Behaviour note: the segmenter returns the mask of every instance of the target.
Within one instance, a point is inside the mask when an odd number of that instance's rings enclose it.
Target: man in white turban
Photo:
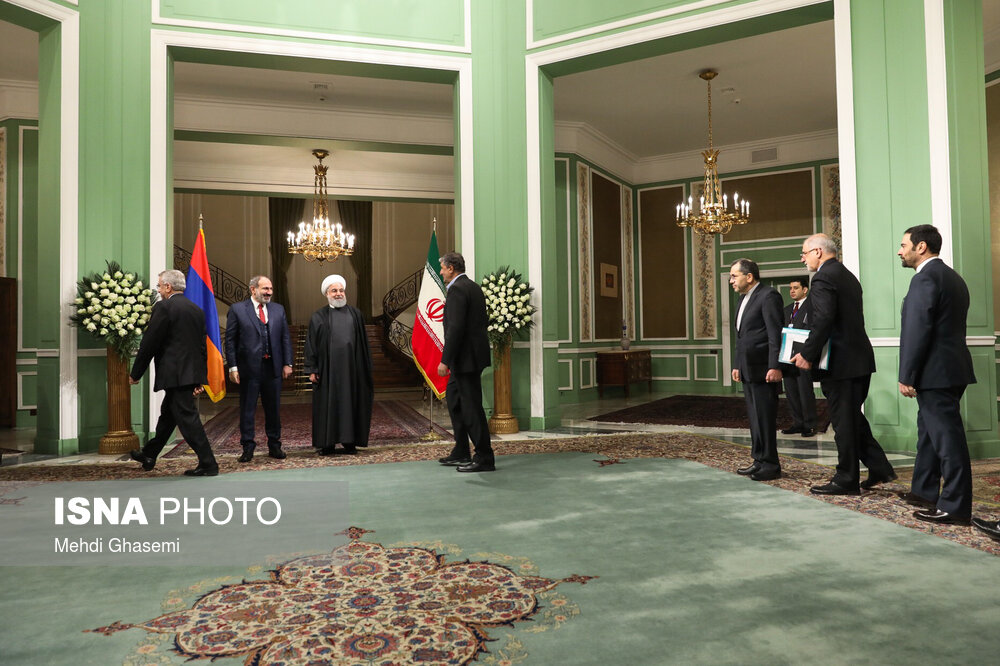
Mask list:
[[[313,385],[312,442],[320,455],[355,454],[358,446],[367,446],[370,428],[373,398],[372,364],[363,315],[358,309],[347,304],[345,279],[339,275],[330,275],[323,280],[321,289],[328,302],[311,316],[305,343],[304,367]]]

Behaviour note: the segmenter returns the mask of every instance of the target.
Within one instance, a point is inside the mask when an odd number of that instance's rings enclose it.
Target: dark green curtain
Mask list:
[[[297,229],[299,224],[303,219],[305,200],[301,199],[269,197],[269,224],[270,252],[272,263],[272,273],[271,278],[274,290],[273,300],[285,308],[286,316],[291,325],[291,308],[287,274],[293,256],[288,251],[287,232]]]
[[[371,201],[350,201],[338,200],[337,203],[343,227],[349,233],[353,233],[355,237],[355,252],[349,257],[352,265],[358,277],[358,282],[356,287],[358,307],[364,315],[366,322],[372,322],[372,279],[373,273],[371,248],[372,244],[372,226],[373,206]]]

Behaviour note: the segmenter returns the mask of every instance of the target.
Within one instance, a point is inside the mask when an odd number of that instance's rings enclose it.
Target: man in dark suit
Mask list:
[[[740,294],[735,324],[736,334],[736,356],[732,376],[733,381],[742,382],[750,424],[752,464],[738,469],[738,473],[759,481],[780,479],[781,473],[776,440],[776,420],[779,389],[782,379],[778,358],[781,341],[782,315],[782,298],[774,288],[761,284],[758,265],[749,259],[742,258],[731,264],[729,281],[735,291]]]
[[[225,339],[226,356],[231,382],[240,385],[240,429],[243,452],[238,460],[242,463],[251,461],[256,447],[254,417],[258,396],[263,404],[269,457],[283,459],[287,456],[281,448],[280,398],[282,381],[292,374],[293,357],[287,320],[282,305],[271,302],[274,287],[268,277],[260,275],[249,279],[251,298],[232,305],[228,312]]]
[[[960,400],[968,385],[975,382],[971,356],[966,343],[966,323],[970,300],[968,288],[961,276],[938,257],[943,239],[936,227],[924,224],[905,230],[898,253],[903,267],[912,268],[916,271],[902,305],[900,341],[899,388],[903,396],[916,398],[918,406],[917,428],[918,438],[910,492],[902,495],[904,501],[922,508],[912,514],[919,520],[941,524],[970,524],[972,502],[972,474],[966,435],[960,409]]]
[[[793,426],[782,430],[783,435],[800,433],[802,437],[814,437],[817,422],[816,403],[811,372],[807,370],[802,370],[793,365],[785,364],[782,368],[784,379],[785,392],[793,419]],[[789,281],[789,294],[793,302],[785,307],[785,326],[804,330],[810,328],[811,302],[808,298],[808,278],[798,277]]]
[[[202,392],[207,379],[207,357],[205,319],[203,311],[183,295],[186,285],[185,275],[178,270],[168,270],[159,274],[157,289],[161,298],[153,307],[147,329],[143,335],[130,375],[130,384],[137,384],[151,362],[155,361],[155,372],[154,390],[164,390],[165,394],[154,436],[142,449],[130,451],[131,458],[141,464],[145,471],[154,469],[156,459],[176,427],[197,456],[198,466],[183,473],[190,476],[217,476],[218,467],[200,419],[195,396]]]
[[[438,371],[440,377],[450,374],[446,389],[446,397],[456,442],[450,454],[438,461],[446,465],[456,465],[459,472],[483,472],[495,470],[495,463],[486,416],[482,403],[481,373],[490,363],[490,346],[487,332],[488,318],[484,294],[479,285],[465,274],[465,262],[461,254],[450,252],[440,258],[441,268],[440,272],[447,289],[443,322],[445,339]],[[470,458],[469,438],[475,447],[475,456]]]
[[[861,285],[857,279],[837,258],[837,246],[826,234],[815,234],[804,241],[801,255],[804,265],[816,273],[812,280],[811,295],[813,313],[811,331],[800,352],[791,358],[799,369],[812,370],[819,360],[824,346],[829,343],[829,370],[815,369],[813,374],[819,378],[830,412],[838,453],[836,472],[829,483],[810,488],[811,493],[826,495],[858,495],[860,488],[869,489],[878,484],[894,480],[896,475],[883,450],[872,434],[870,426],[862,411],[875,367],[873,348],[865,331]],[[867,467],[869,476],[864,482],[860,481],[860,460]]]

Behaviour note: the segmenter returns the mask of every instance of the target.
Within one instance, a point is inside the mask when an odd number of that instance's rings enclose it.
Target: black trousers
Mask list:
[[[834,380],[822,380],[821,385],[828,404],[838,452],[838,462],[832,482],[851,490],[858,490],[860,481],[860,462],[864,463],[870,474],[879,477],[887,477],[893,473],[893,469],[881,447],[873,435],[869,423],[861,410],[869,391],[871,374],[858,377]]]
[[[462,373],[452,372],[449,377],[446,389],[446,399],[455,438],[455,445],[450,456],[465,458],[470,457],[470,438],[475,449],[474,461],[494,465],[494,453],[491,446],[489,429],[482,401],[481,373]]]
[[[918,389],[916,397],[919,409],[917,421],[918,429],[917,451],[913,469],[911,492],[935,503],[940,510],[961,517],[970,517],[972,506],[972,479],[970,459],[965,430],[960,411],[960,401],[966,386],[958,386],[942,389]]]
[[[798,375],[784,377],[785,392],[793,418],[793,427],[808,430],[815,430],[817,423],[816,403],[811,374],[809,370],[800,370]]]
[[[255,414],[257,401],[259,396],[263,406],[265,418],[265,431],[269,446],[279,446],[281,434],[280,411],[280,397],[282,382],[280,375],[276,377],[274,372],[273,359],[264,359],[261,368],[261,377],[254,377],[248,372],[240,371],[240,421],[241,443],[245,445],[254,443],[255,431]]]
[[[752,458],[760,465],[762,472],[772,472],[780,469],[776,437],[776,422],[779,384],[763,382],[744,382],[743,387],[750,425]]]
[[[182,436],[197,456],[199,467],[218,467],[200,419],[196,397],[192,394],[196,385],[187,386],[167,388],[157,423],[154,437],[149,440],[142,450],[145,455],[156,459],[168,442],[175,428],[179,428]]]

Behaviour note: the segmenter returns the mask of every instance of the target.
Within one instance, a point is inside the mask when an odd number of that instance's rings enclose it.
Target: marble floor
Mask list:
[[[591,401],[563,405],[560,426],[540,431],[522,431],[515,434],[493,436],[502,440],[545,439],[614,433],[654,432],[690,432],[749,446],[750,442],[749,432],[744,429],[719,428],[667,425],[608,423],[589,420],[591,417],[674,395],[676,393],[653,391],[627,397],[606,397]],[[35,428],[17,428],[13,429],[0,429],[0,448],[18,450],[19,454],[4,453],[2,460],[2,466],[22,464],[75,464],[105,461],[109,457],[94,453],[60,457],[33,453]],[[831,466],[836,464],[836,450],[832,429],[809,438],[778,433],[779,454]],[[403,401],[422,414],[428,414],[430,405],[427,395],[422,390],[391,390],[376,392],[376,400],[394,399]],[[236,405],[239,398],[231,397],[214,404],[203,398],[200,405],[202,420],[206,421],[226,407]],[[444,402],[435,401],[433,408],[433,422],[450,429],[450,420]],[[910,452],[886,452],[894,467],[912,466],[914,454]],[[309,394],[282,396],[283,403],[307,402],[311,399]]]

